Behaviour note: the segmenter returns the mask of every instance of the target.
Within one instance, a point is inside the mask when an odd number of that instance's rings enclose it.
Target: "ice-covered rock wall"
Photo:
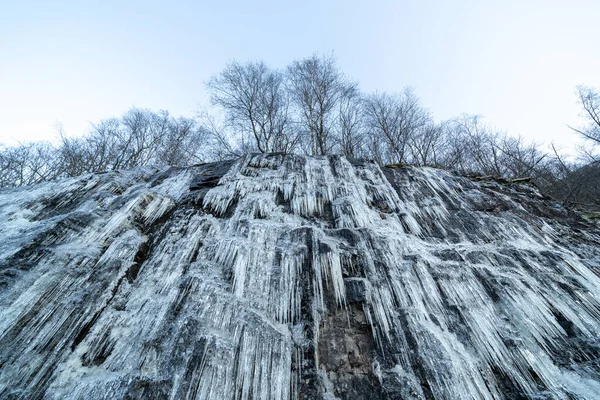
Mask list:
[[[600,234],[598,227],[543,197],[531,185],[471,179],[431,168],[380,168],[374,163],[333,156],[311,158],[288,155],[248,155],[236,161],[173,169],[145,168],[87,176],[34,186],[0,191],[0,398],[279,399],[431,399],[600,398]]]

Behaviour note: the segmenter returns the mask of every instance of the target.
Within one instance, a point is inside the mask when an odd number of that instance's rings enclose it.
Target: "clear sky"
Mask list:
[[[363,91],[397,91],[411,85],[438,121],[464,113],[479,114],[496,127],[540,141],[554,141],[567,148],[575,141],[566,124],[578,124],[575,85],[586,84],[600,88],[600,0],[538,0],[356,1],[175,1],[43,0],[36,1],[0,0],[0,144],[54,138],[56,122],[61,122],[69,135],[78,135],[103,118],[120,115],[132,106],[169,110],[171,114],[191,116],[208,100],[203,82],[222,69],[229,60],[263,60],[273,67],[283,68],[294,59],[305,57],[315,52],[334,52],[342,71],[359,82]]]

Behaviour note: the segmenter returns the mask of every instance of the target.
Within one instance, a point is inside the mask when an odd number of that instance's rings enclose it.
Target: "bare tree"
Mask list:
[[[503,176],[503,172],[500,153],[497,143],[499,134],[493,131],[481,122],[480,116],[466,116],[466,115],[457,120],[457,126],[462,137],[462,145],[466,151],[469,157],[469,161],[468,168],[474,171],[485,174],[499,177]]]
[[[124,136],[120,130],[120,121],[118,118],[104,119],[99,123],[92,126],[88,134],[82,137],[72,138],[68,137],[61,131],[61,145],[59,149],[62,173],[67,176],[76,176],[84,173],[105,171],[119,168],[120,160],[124,157],[119,146],[119,140]]]
[[[160,146],[156,151],[156,163],[159,164],[177,166],[183,166],[203,161],[202,147],[206,142],[205,131],[196,127],[196,123],[193,119],[181,117],[177,119],[171,118],[167,121],[167,129],[161,141]]]
[[[44,142],[38,142],[36,143],[21,144],[17,146],[0,148],[0,187],[17,186],[29,185],[55,179],[59,176],[60,172],[57,166],[57,155],[56,151],[51,144]]]
[[[239,157],[243,155],[245,149],[252,146],[243,142],[247,139],[245,136],[231,134],[224,122],[216,116],[206,110],[201,110],[198,114],[197,118],[200,126],[199,130],[203,132],[203,136],[205,141],[203,152],[208,159],[219,161]]]
[[[598,211],[600,204],[600,164],[592,162],[585,165],[571,163],[567,161],[560,156],[553,145],[554,157],[548,157],[546,162],[540,164],[535,171],[535,181],[542,192],[551,196],[568,206],[577,208],[581,210]]]
[[[243,64],[232,61],[219,75],[213,77],[208,81],[207,86],[211,93],[211,102],[224,110],[227,124],[236,132],[249,134],[253,137],[257,149],[263,153],[275,151],[291,151],[296,142],[289,128],[288,100],[283,82],[283,73],[269,69],[263,62],[251,62]]]
[[[83,173],[125,169],[147,164],[170,165],[185,165],[203,160],[201,150],[205,143],[204,130],[196,127],[196,122],[188,118],[174,119],[165,111],[154,112],[149,110],[133,108],[119,118],[106,119],[93,126],[87,135],[77,138],[69,138],[60,131],[61,143],[59,152],[61,174],[68,176],[75,176]]]
[[[502,156],[498,145],[499,135],[481,122],[481,117],[472,115],[463,115],[453,120],[445,122],[446,147],[445,166],[454,169],[467,173],[476,173],[497,176],[502,176],[504,172],[503,166],[501,160]]]
[[[583,137],[589,143],[593,146],[600,146],[600,92],[593,88],[587,86],[579,85],[577,89],[579,104],[581,105],[583,117],[587,120],[584,126],[577,128],[570,127],[573,130]],[[583,148],[582,154],[584,157],[592,161],[598,161],[600,157],[587,148]]]
[[[514,137],[504,134],[498,143],[492,145],[498,147],[503,156],[502,162],[505,177],[512,178],[516,178],[531,177],[535,176],[538,168],[548,155],[539,150],[539,145],[534,142],[526,143],[525,139],[520,136]]]
[[[432,120],[419,129],[415,131],[413,135],[409,138],[409,145],[411,153],[411,162],[417,165],[430,166],[440,166],[442,160],[443,148],[446,146],[444,134],[444,127],[439,124],[435,124]]]
[[[543,164],[549,155],[539,149],[539,145],[534,142],[526,142],[522,136],[514,137],[497,131],[484,124],[479,116],[463,115],[459,118],[443,123],[443,136],[440,159],[443,166],[466,173],[473,173],[506,178],[521,178],[525,177],[536,178],[540,170],[547,167]]]
[[[68,137],[60,125],[57,126],[60,143],[56,148],[48,143],[41,142],[8,147],[0,147],[0,187],[29,185],[62,177],[76,176],[80,174],[131,168],[136,166],[152,164],[165,165],[187,165],[205,160],[208,137],[207,130],[199,125],[192,119],[182,117],[175,119],[165,111],[154,112],[149,110],[133,108],[119,118],[110,118],[93,125],[86,135],[79,137]]]
[[[405,163],[409,161],[409,144],[418,131],[423,128],[431,121],[429,114],[420,104],[419,100],[411,89],[407,88],[400,94],[375,93],[367,97],[365,101],[365,113],[367,128],[372,136],[373,151],[380,158],[380,162],[392,162]]]
[[[336,109],[343,95],[348,92],[353,84],[348,83],[344,76],[338,68],[334,57],[316,54],[308,58],[295,61],[287,68],[288,88],[292,101],[299,113],[301,126],[309,136],[311,144],[311,154],[316,155],[323,155],[328,153],[334,145],[328,141],[334,130]]]
[[[364,155],[365,149],[365,140],[363,114],[363,103],[361,95],[355,84],[347,87],[346,91],[342,95],[339,102],[338,121],[339,134],[338,132],[339,149],[340,153],[347,157],[356,157]]]

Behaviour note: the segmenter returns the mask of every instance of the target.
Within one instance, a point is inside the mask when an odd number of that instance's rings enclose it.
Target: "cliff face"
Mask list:
[[[440,399],[563,398],[592,399],[600,397],[600,231],[543,196],[531,186],[465,178],[446,171],[424,168],[382,169],[370,162],[334,157],[311,158],[287,155],[247,155],[239,160],[177,169],[143,169],[89,176],[0,192],[0,398],[335,399]]]

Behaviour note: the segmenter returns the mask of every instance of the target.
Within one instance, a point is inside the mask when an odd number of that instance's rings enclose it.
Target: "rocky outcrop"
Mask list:
[[[238,160],[183,168],[146,168],[92,175],[33,186],[0,191],[0,373],[0,398],[313,399],[433,399],[598,398],[600,391],[600,234],[598,226],[543,196],[529,182],[504,182],[464,177],[444,170],[411,167],[381,168],[366,160],[273,154],[248,155]]]

